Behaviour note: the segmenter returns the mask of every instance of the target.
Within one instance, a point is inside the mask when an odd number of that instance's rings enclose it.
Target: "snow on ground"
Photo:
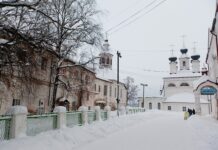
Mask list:
[[[118,118],[114,117],[107,121],[94,123],[90,125],[79,127],[67,128],[60,130],[46,132],[33,137],[27,137],[0,142],[0,149],[3,150],[49,150],[101,150],[134,150],[132,149],[141,150],[191,150],[218,150],[218,122],[210,117],[205,117],[193,116],[187,120],[183,120],[183,113],[156,111],[147,111],[147,112],[134,115],[122,116]]]

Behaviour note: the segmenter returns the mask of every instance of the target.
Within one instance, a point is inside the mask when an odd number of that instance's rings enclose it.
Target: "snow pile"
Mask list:
[[[109,150],[142,150],[146,149],[151,150],[217,150],[218,146],[218,122],[209,117],[192,116],[187,120],[183,120],[183,113],[173,112],[167,112],[154,110],[152,111],[148,111],[144,113],[139,113],[135,115],[125,115],[118,118],[116,117],[104,122],[96,122],[90,125],[79,127],[60,129],[62,130],[51,131],[40,134],[34,137],[26,137],[13,140],[0,142],[0,150],[7,150],[53,150],[102,150],[100,149]]]
[[[134,126],[134,124],[137,124],[143,121],[145,119],[141,119],[141,115],[130,115],[128,116],[122,116],[118,118],[114,116],[111,120],[106,121],[96,122],[90,125],[83,126],[79,127],[67,128],[59,130],[45,132],[37,135],[33,137],[26,137],[17,139],[13,139],[8,141],[4,141],[0,142],[0,149],[3,150],[37,150],[58,150],[62,149],[67,150],[71,150],[77,147],[104,137],[110,134],[131,126]]]

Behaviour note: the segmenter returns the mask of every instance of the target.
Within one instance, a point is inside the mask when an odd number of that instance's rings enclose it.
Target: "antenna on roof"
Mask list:
[[[197,43],[195,40],[193,43],[193,54],[196,54],[196,49],[197,45],[196,47]]]
[[[171,49],[170,52],[171,50],[171,56],[174,56],[174,46],[176,45],[172,44],[170,45]]]
[[[183,48],[187,48],[185,46],[185,41],[186,35],[183,35],[181,36],[183,44]]]

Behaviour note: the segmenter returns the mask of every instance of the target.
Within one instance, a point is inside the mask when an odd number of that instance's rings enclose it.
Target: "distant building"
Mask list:
[[[117,86],[117,73],[113,68],[113,55],[111,50],[110,49],[109,45],[108,40],[105,40],[105,42],[103,45],[102,50],[99,55],[100,59],[99,64],[99,69],[96,70],[95,90],[97,93],[95,97],[95,104],[100,106],[103,107],[107,105],[111,106],[112,110],[116,109],[117,107],[118,85],[119,87],[119,94],[120,106],[126,106],[127,98],[127,90],[125,87],[124,83],[120,82]]]
[[[195,50],[191,58],[188,55],[188,49],[185,48],[180,50],[181,54],[179,58],[179,63],[177,61],[177,57],[173,56],[169,57],[170,63],[170,75],[166,77],[163,78],[163,88],[161,97],[145,97],[145,107],[148,109],[158,109],[172,111],[187,111],[189,107],[189,109],[196,109],[195,100],[194,87],[194,83],[192,82],[197,80],[201,77],[200,68],[200,60],[199,62],[200,55],[196,54]],[[206,96],[199,95],[200,101],[201,110],[202,114],[208,114],[209,112],[209,104],[208,100]],[[141,103],[143,98],[140,98]],[[177,65],[179,64],[179,68]]]
[[[12,105],[22,105],[27,107],[29,113],[42,113],[51,111],[54,86],[55,71],[53,62],[57,60],[59,56],[56,54],[46,50],[41,50],[35,51],[29,48],[28,44],[24,43],[17,52],[21,58],[23,68],[17,65],[10,66],[5,63],[8,62],[6,55],[0,53],[0,115],[4,114]],[[110,105],[113,109],[117,109],[117,90],[116,73],[112,71],[112,59],[113,55],[110,53],[107,39],[103,45],[103,49],[100,55],[101,58],[99,63],[100,69],[96,71],[84,66],[79,65],[71,59],[65,59],[61,65],[72,66],[74,67],[66,67],[60,68],[58,74],[60,82],[59,82],[56,96],[55,105],[58,106],[65,106],[68,111],[76,110],[81,106],[87,106],[90,110],[99,105],[103,109],[106,105]],[[119,82],[119,92],[120,106],[126,106],[126,97],[127,91],[123,83]],[[0,41],[6,41],[5,37],[0,37]],[[31,58],[31,60],[26,59],[27,56]]]

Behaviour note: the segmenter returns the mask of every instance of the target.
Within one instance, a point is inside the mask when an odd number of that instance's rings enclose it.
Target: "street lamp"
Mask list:
[[[145,84],[141,83],[141,84],[143,87],[143,97],[142,108],[144,108],[144,102],[145,104],[144,99],[144,92],[145,86],[148,86],[148,84]]]
[[[117,104],[117,115],[119,118],[119,101],[120,103],[119,94],[119,58],[121,58],[122,57],[120,52],[118,50],[117,52],[117,100],[116,98]]]

